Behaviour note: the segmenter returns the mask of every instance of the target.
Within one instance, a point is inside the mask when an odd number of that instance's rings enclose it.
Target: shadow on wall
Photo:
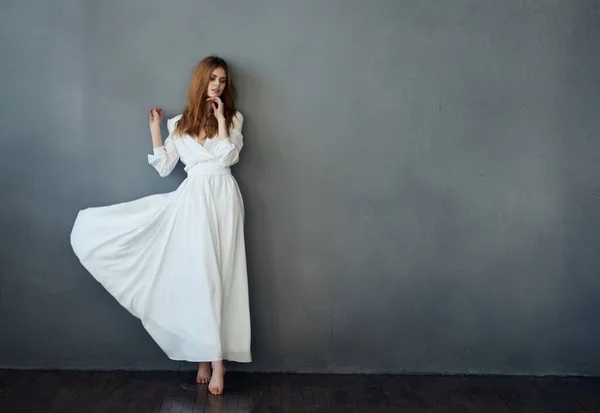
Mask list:
[[[600,283],[598,279],[600,268],[600,142],[597,135],[600,128],[600,53],[600,9],[597,2],[589,0],[565,8],[565,15],[570,16],[570,29],[566,38],[560,40],[561,52],[557,83],[560,87],[557,91],[552,138],[560,141],[560,152],[562,156],[555,165],[563,179],[562,207],[563,211],[562,251],[563,271],[560,281],[561,300],[549,316],[553,323],[555,335],[549,338],[559,359],[555,369],[592,374],[600,373],[600,359],[596,356],[600,345],[600,324],[597,319],[600,309]]]
[[[282,307],[288,293],[283,286],[287,283],[286,276],[276,264],[278,245],[282,241],[274,239],[275,229],[294,217],[285,216],[286,211],[291,211],[290,198],[285,195],[294,189],[286,179],[286,174],[282,172],[287,164],[286,158],[295,155],[283,149],[284,141],[281,136],[290,135],[285,122],[271,115],[270,105],[277,105],[277,112],[286,112],[291,98],[280,91],[274,82],[267,82],[258,69],[244,61],[238,63],[235,59],[223,56],[231,64],[237,90],[237,106],[245,116],[243,132],[245,145],[238,165],[234,166],[234,174],[239,183],[245,204],[246,246],[249,281],[252,329],[252,348],[254,361],[276,366],[278,361],[277,347],[273,345],[285,324],[278,319],[278,313],[272,310]],[[287,235],[294,238],[293,226],[286,227]],[[245,171],[253,172],[246,176]],[[271,274],[275,279],[269,278]]]

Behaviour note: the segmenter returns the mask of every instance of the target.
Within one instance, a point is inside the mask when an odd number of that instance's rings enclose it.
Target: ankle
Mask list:
[[[211,365],[213,370],[220,371],[224,370],[224,367],[222,361],[214,361],[210,363],[212,364]]]

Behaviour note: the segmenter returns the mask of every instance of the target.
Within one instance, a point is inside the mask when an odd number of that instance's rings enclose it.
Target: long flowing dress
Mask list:
[[[155,148],[147,160],[162,177],[169,175],[180,159],[188,175],[175,191],[147,196],[132,201],[84,209],[77,214],[70,238],[73,251],[85,268],[120,304],[141,321],[148,333],[170,359],[198,362],[220,360],[251,362],[250,339],[251,333],[244,233],[244,213],[242,196],[230,169],[238,160],[243,144],[242,126],[244,117],[237,111],[228,139],[207,139],[203,146],[188,136],[174,136],[174,130],[180,115],[166,121],[169,133],[162,147]]]

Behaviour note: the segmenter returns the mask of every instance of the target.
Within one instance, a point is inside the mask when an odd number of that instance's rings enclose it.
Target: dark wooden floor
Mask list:
[[[159,372],[60,372],[0,371],[0,412],[23,413],[72,412],[90,413],[111,412],[125,413],[154,412],[238,412],[332,412],[336,413],[381,412],[562,412],[600,412],[600,378],[568,378],[404,376],[328,375],[294,374],[264,374],[228,373],[226,394],[222,396],[210,396],[205,385],[195,385],[192,373]]]

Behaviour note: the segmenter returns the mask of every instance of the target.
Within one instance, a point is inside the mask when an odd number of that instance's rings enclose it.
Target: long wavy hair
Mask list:
[[[218,122],[211,109],[209,110],[211,102],[205,101],[208,97],[207,91],[212,72],[217,68],[222,68],[226,74],[226,84],[220,98],[224,106],[224,116],[226,121],[227,129],[231,128],[236,111],[235,106],[235,90],[227,63],[223,59],[216,56],[207,56],[198,64],[189,87],[188,102],[180,120],[177,123],[175,130],[175,135],[187,135],[195,137],[199,136],[203,129],[209,139],[218,134]]]

